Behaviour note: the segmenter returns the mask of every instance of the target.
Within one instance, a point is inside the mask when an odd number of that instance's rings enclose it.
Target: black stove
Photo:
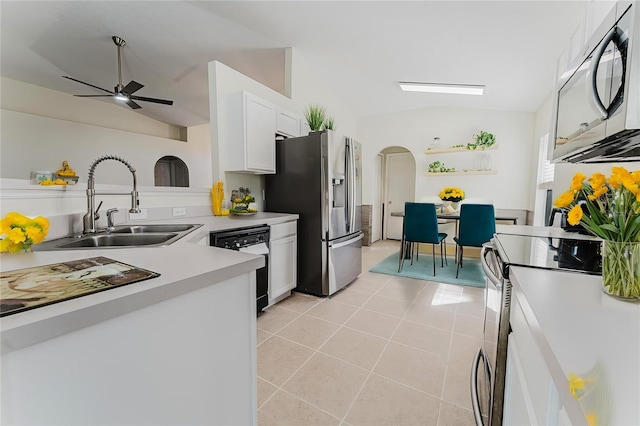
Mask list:
[[[495,239],[498,243],[496,248],[503,263],[518,266],[579,272],[594,275],[601,275],[601,247],[602,241],[594,239],[579,239],[543,237],[503,234],[496,234]]]

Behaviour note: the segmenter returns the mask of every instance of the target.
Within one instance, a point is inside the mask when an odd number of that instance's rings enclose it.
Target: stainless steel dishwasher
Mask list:
[[[258,315],[268,304],[269,273],[268,269],[269,261],[269,244],[270,228],[267,224],[258,226],[246,227],[213,232],[210,233],[210,246],[212,246],[244,252],[261,255],[265,256],[265,266],[256,270],[256,289],[257,311]]]

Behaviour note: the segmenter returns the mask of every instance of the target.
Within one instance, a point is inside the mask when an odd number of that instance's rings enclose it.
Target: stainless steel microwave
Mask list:
[[[554,139],[553,160],[580,163],[640,161],[640,2],[619,1],[586,45],[595,47],[576,60],[559,78],[555,95],[554,116]]]

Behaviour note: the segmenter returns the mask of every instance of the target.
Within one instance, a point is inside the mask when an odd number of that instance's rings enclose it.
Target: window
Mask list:
[[[554,179],[555,167],[548,158],[549,134],[547,133],[540,138],[539,143],[538,175],[537,180],[537,185],[538,189],[551,189],[551,185]]]
[[[180,158],[173,156],[165,156],[158,160],[154,168],[155,186],[185,187],[189,187],[189,175],[188,168],[184,162]]]

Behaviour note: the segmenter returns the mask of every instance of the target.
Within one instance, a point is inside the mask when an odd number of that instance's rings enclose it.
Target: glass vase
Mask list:
[[[640,299],[640,242],[625,242],[609,241],[605,240],[603,243],[602,254],[602,268],[603,290],[604,293],[620,299],[632,301]]]

